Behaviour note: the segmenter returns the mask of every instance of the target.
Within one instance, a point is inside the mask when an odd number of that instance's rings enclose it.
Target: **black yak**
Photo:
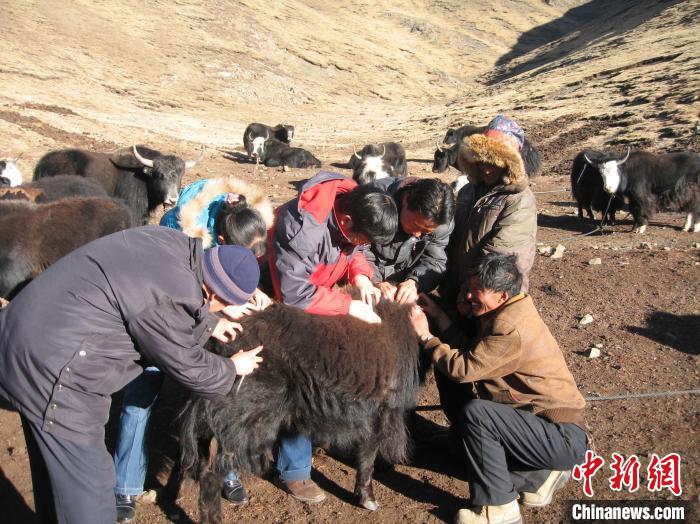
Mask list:
[[[180,438],[183,474],[200,477],[200,517],[202,522],[221,522],[220,487],[226,472],[233,469],[259,474],[269,466],[274,445],[281,433],[288,432],[307,435],[315,442],[328,444],[339,450],[355,450],[357,459],[355,494],[360,505],[371,510],[378,509],[371,482],[375,459],[378,454],[391,463],[406,461],[410,446],[406,417],[415,404],[427,364],[421,359],[418,341],[409,319],[410,307],[382,300],[375,309],[382,319],[382,324],[370,325],[349,316],[323,316],[309,314],[291,306],[275,304],[264,311],[242,320],[243,332],[234,343],[209,342],[209,349],[227,357],[240,349],[263,345],[263,361],[259,369],[234,386],[226,397],[216,400],[191,397],[183,411]]]
[[[0,297],[11,299],[32,279],[60,258],[77,248],[95,239],[131,227],[131,216],[129,210],[122,204],[112,198],[68,198],[51,203],[41,204],[19,200],[0,202]]]
[[[369,184],[377,180],[388,177],[405,177],[407,173],[406,153],[401,144],[394,142],[387,142],[376,145],[372,144],[365,145],[358,153],[355,149],[347,165],[353,170],[353,174],[352,178],[360,185]]]
[[[624,207],[624,201],[618,197],[605,192],[602,176],[598,168],[598,164],[603,163],[613,157],[603,152],[591,149],[584,149],[574,159],[571,172],[571,188],[572,194],[578,205],[578,218],[584,220],[583,210],[586,210],[589,219],[595,220],[593,211],[601,211],[601,222],[614,225],[616,221],[616,212]]]
[[[271,167],[286,166],[294,168],[298,168],[321,167],[321,161],[308,151],[298,147],[291,147],[286,143],[274,138],[271,138],[264,141],[260,154],[260,161],[266,166]]]
[[[294,136],[294,127],[290,125],[280,124],[274,127],[259,123],[251,123],[245,128],[243,140],[246,153],[253,158],[260,157],[262,152],[262,146],[267,139],[274,138],[289,145]]]
[[[184,162],[179,156],[162,154],[158,151],[142,146],[121,149],[114,153],[99,153],[76,149],[59,150],[48,153],[40,159],[34,171],[34,180],[50,176],[72,174],[98,179],[109,195],[123,200],[132,211],[135,221],[140,224],[145,224],[148,220],[148,214],[162,204],[173,204],[177,201],[184,171],[194,166],[203,157],[203,149],[198,160]]]
[[[44,178],[12,188],[0,188],[0,200],[8,200],[12,199],[27,200],[39,203],[46,203],[70,197],[101,197],[108,198],[109,196],[104,188],[97,180],[76,175],[56,175],[58,176]]]
[[[658,154],[642,151],[629,151],[623,159],[612,159],[599,162],[591,161],[599,170],[603,178],[605,191],[629,202],[629,208],[634,220],[634,231],[641,234],[645,232],[649,220],[656,211],[679,211],[688,213],[683,231],[691,231],[700,232],[700,154],[689,152]]]

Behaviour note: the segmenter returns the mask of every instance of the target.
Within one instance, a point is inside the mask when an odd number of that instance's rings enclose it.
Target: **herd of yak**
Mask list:
[[[219,490],[224,473],[232,469],[260,474],[268,465],[278,434],[291,430],[314,436],[314,440],[342,449],[355,449],[357,460],[356,495],[359,505],[372,510],[379,507],[372,491],[371,479],[376,456],[398,463],[406,458],[410,439],[405,417],[414,406],[427,365],[420,358],[419,346],[409,322],[407,307],[384,301],[376,306],[383,323],[369,326],[356,319],[310,315],[280,303],[242,320],[244,331],[236,341],[226,344],[210,342],[208,349],[227,356],[239,349],[265,345],[265,362],[245,383],[220,400],[189,399],[181,420],[182,468],[200,479],[200,511],[202,522],[221,522]],[[202,159],[187,161],[141,145],[108,153],[71,149],[48,152],[36,165],[32,182],[24,183],[14,160],[0,161],[0,296],[10,300],[34,277],[65,254],[98,237],[145,223],[158,206],[176,203],[184,171]],[[630,150],[623,156],[586,148],[573,159],[570,185],[582,219],[584,210],[592,221],[595,211],[602,212],[602,220],[614,224],[615,213],[628,203],[636,232],[643,233],[653,213],[660,210],[687,212],[684,231],[700,231],[700,154],[689,152],[658,154]],[[321,162],[308,150],[290,146],[294,133],[294,126],[249,124],[243,136],[247,156],[268,166],[321,167]],[[399,143],[387,142],[355,149],[347,164],[357,182],[363,185],[388,176],[407,176],[406,152]],[[449,130],[434,154],[433,172],[443,172],[450,166],[459,169],[457,150],[467,136],[484,131],[482,126],[466,126]],[[528,176],[535,177],[541,169],[537,147],[526,140],[521,152]],[[463,175],[456,183],[469,183]]]

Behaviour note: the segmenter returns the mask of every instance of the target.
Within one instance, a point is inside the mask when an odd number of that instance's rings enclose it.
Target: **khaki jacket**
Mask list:
[[[425,349],[431,352],[434,365],[441,372],[456,382],[473,384],[474,395],[480,398],[528,410],[553,422],[573,423],[587,430],[582,414],[585,402],[567,365],[556,341],[539,315],[530,296],[519,294],[494,311],[479,317],[479,333],[477,339],[461,349],[455,349],[434,337],[425,344]]]

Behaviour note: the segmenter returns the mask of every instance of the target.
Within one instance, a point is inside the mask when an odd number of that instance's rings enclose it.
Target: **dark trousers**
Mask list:
[[[36,513],[41,523],[50,524],[114,524],[116,520],[116,511],[114,491],[115,477],[113,461],[104,444],[97,446],[91,446],[56,437],[49,433],[43,431],[25,418],[21,416],[30,464]]]
[[[532,470],[568,470],[583,461],[587,447],[587,434],[575,424],[554,423],[525,411],[487,400],[474,399],[464,405],[457,427],[463,443],[468,462],[471,502],[475,505],[503,505],[516,499],[519,491],[536,491],[546,477],[546,473],[537,472],[532,475]]]

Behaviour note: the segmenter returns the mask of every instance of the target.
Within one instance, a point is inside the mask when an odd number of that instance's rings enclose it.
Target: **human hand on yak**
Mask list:
[[[213,331],[211,336],[224,343],[235,340],[237,333],[242,331],[242,327],[240,324],[221,317]]]
[[[259,367],[259,365],[264,359],[258,355],[263,348],[262,344],[248,351],[240,350],[229,358],[234,364],[236,368],[236,374],[239,375],[244,376],[249,374]]]
[[[446,331],[452,323],[451,319],[437,303],[437,302],[422,292],[418,297],[418,304],[422,310],[435,324],[441,332]]]
[[[270,297],[259,289],[256,289],[251,297],[250,302],[253,306],[254,310],[261,311],[265,309],[271,305],[272,301]]]
[[[367,304],[360,300],[352,300],[349,309],[348,314],[365,322],[373,324],[376,323],[381,323],[381,318],[373,311],[372,306]]]
[[[369,305],[371,311],[371,306],[379,302],[381,295],[380,290],[375,287],[366,275],[359,275],[354,278],[353,284],[360,290],[361,301],[365,304]]]
[[[433,336],[430,331],[428,319],[419,305],[415,305],[411,310],[410,320],[417,335],[424,343],[433,338]]]
[[[416,281],[412,279],[407,279],[398,285],[395,297],[396,302],[403,304],[412,303],[416,302],[418,298],[418,294],[417,285]]]

